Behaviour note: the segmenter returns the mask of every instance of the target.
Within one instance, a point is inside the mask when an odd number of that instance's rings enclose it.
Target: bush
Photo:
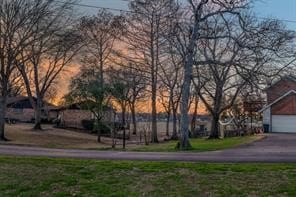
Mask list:
[[[95,124],[95,120],[82,120],[81,123],[84,129],[89,130],[87,131],[92,131],[92,133],[97,133],[98,130],[100,130],[100,133],[103,134],[109,134],[107,135],[111,134],[111,129],[106,125],[108,124],[103,123]]]
[[[41,124],[51,124],[56,123],[54,121],[56,120],[53,118],[48,118],[42,117],[41,120]],[[31,118],[31,120],[29,121],[26,122],[28,123],[34,123],[35,122],[35,118]]]
[[[94,122],[96,121],[92,120],[82,120],[81,123],[84,129],[91,131],[95,130],[94,129]]]
[[[111,133],[111,129],[106,125],[108,124],[100,123],[95,125],[95,129],[94,130],[98,131],[99,130],[102,135],[106,134],[110,135]]]
[[[42,118],[41,121],[42,124],[50,124],[54,123],[54,118]]]

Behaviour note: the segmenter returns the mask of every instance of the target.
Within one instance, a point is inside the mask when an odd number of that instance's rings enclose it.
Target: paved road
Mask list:
[[[0,155],[25,156],[39,156],[43,157],[66,158],[94,159],[105,160],[132,160],[155,161],[179,161],[202,162],[261,162],[284,163],[296,163],[296,134],[269,134],[265,139],[246,145],[231,149],[220,151],[197,153],[152,153],[130,152],[121,152],[101,151],[79,150],[50,149],[44,148],[32,147],[12,146],[0,145]]]

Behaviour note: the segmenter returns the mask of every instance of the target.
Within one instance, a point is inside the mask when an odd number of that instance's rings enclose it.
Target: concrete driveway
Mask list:
[[[296,153],[296,133],[270,133],[262,140],[246,145],[239,147],[235,149],[229,150],[227,151],[231,151],[235,152],[238,151],[240,152],[245,150],[246,151],[250,153],[254,153],[254,152],[262,154],[274,154],[281,153],[285,154],[290,153]]]
[[[52,149],[33,147],[10,146],[4,145],[0,145],[0,155],[23,156],[36,156],[60,158],[73,158],[88,159],[111,160],[131,160],[154,161],[178,161],[201,162],[260,162],[283,163],[296,163],[296,134],[268,134],[265,139],[246,145],[231,149],[219,151],[196,153],[183,152],[173,153],[157,153],[135,152],[100,151],[86,150]]]
[[[221,151],[216,151],[215,154],[220,157],[224,157],[227,161],[250,162],[275,162],[279,163],[283,162],[288,163],[286,162],[291,162],[296,163],[296,134],[288,133],[271,133],[266,135],[266,138],[252,143],[235,148]]]

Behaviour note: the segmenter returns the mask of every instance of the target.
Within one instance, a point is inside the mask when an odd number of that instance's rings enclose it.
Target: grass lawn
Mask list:
[[[195,163],[159,162],[106,161],[61,159],[0,157],[0,196],[296,196],[296,164],[217,164]]]
[[[208,139],[192,139],[190,140],[192,147],[191,151],[201,152],[204,151],[209,151],[220,150],[235,147],[240,145],[247,144],[261,139],[265,136],[259,135],[255,136],[235,137],[230,138],[210,140]],[[166,142],[157,144],[152,144],[148,146],[142,146],[130,148],[128,150],[134,151],[153,152],[171,152],[176,151],[176,147],[177,141],[168,141],[170,142]]]

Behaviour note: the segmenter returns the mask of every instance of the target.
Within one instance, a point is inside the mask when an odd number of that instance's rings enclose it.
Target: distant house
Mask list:
[[[16,97],[9,97],[7,100],[7,105],[5,118],[8,120],[14,120],[22,122],[30,122],[34,121],[35,115],[34,109],[33,108],[28,97],[24,96],[18,96]],[[54,105],[47,103],[45,103],[43,108],[42,109],[42,119],[47,119],[49,120],[57,118],[57,112],[53,111],[52,109],[56,108],[55,107]]]
[[[292,76],[286,76],[276,82],[266,89],[267,97],[267,105],[259,112],[263,112],[263,123],[266,129],[270,132],[285,132],[296,133],[296,78]]]
[[[59,123],[61,127],[71,128],[84,129],[82,123],[83,120],[94,120],[95,118],[94,113],[89,110],[85,107],[87,105],[84,103],[75,103],[64,107],[60,107],[60,108],[56,110],[58,114]],[[113,108],[109,107],[105,107],[104,110],[103,120],[101,120],[107,122],[111,122],[113,121],[115,112]]]

